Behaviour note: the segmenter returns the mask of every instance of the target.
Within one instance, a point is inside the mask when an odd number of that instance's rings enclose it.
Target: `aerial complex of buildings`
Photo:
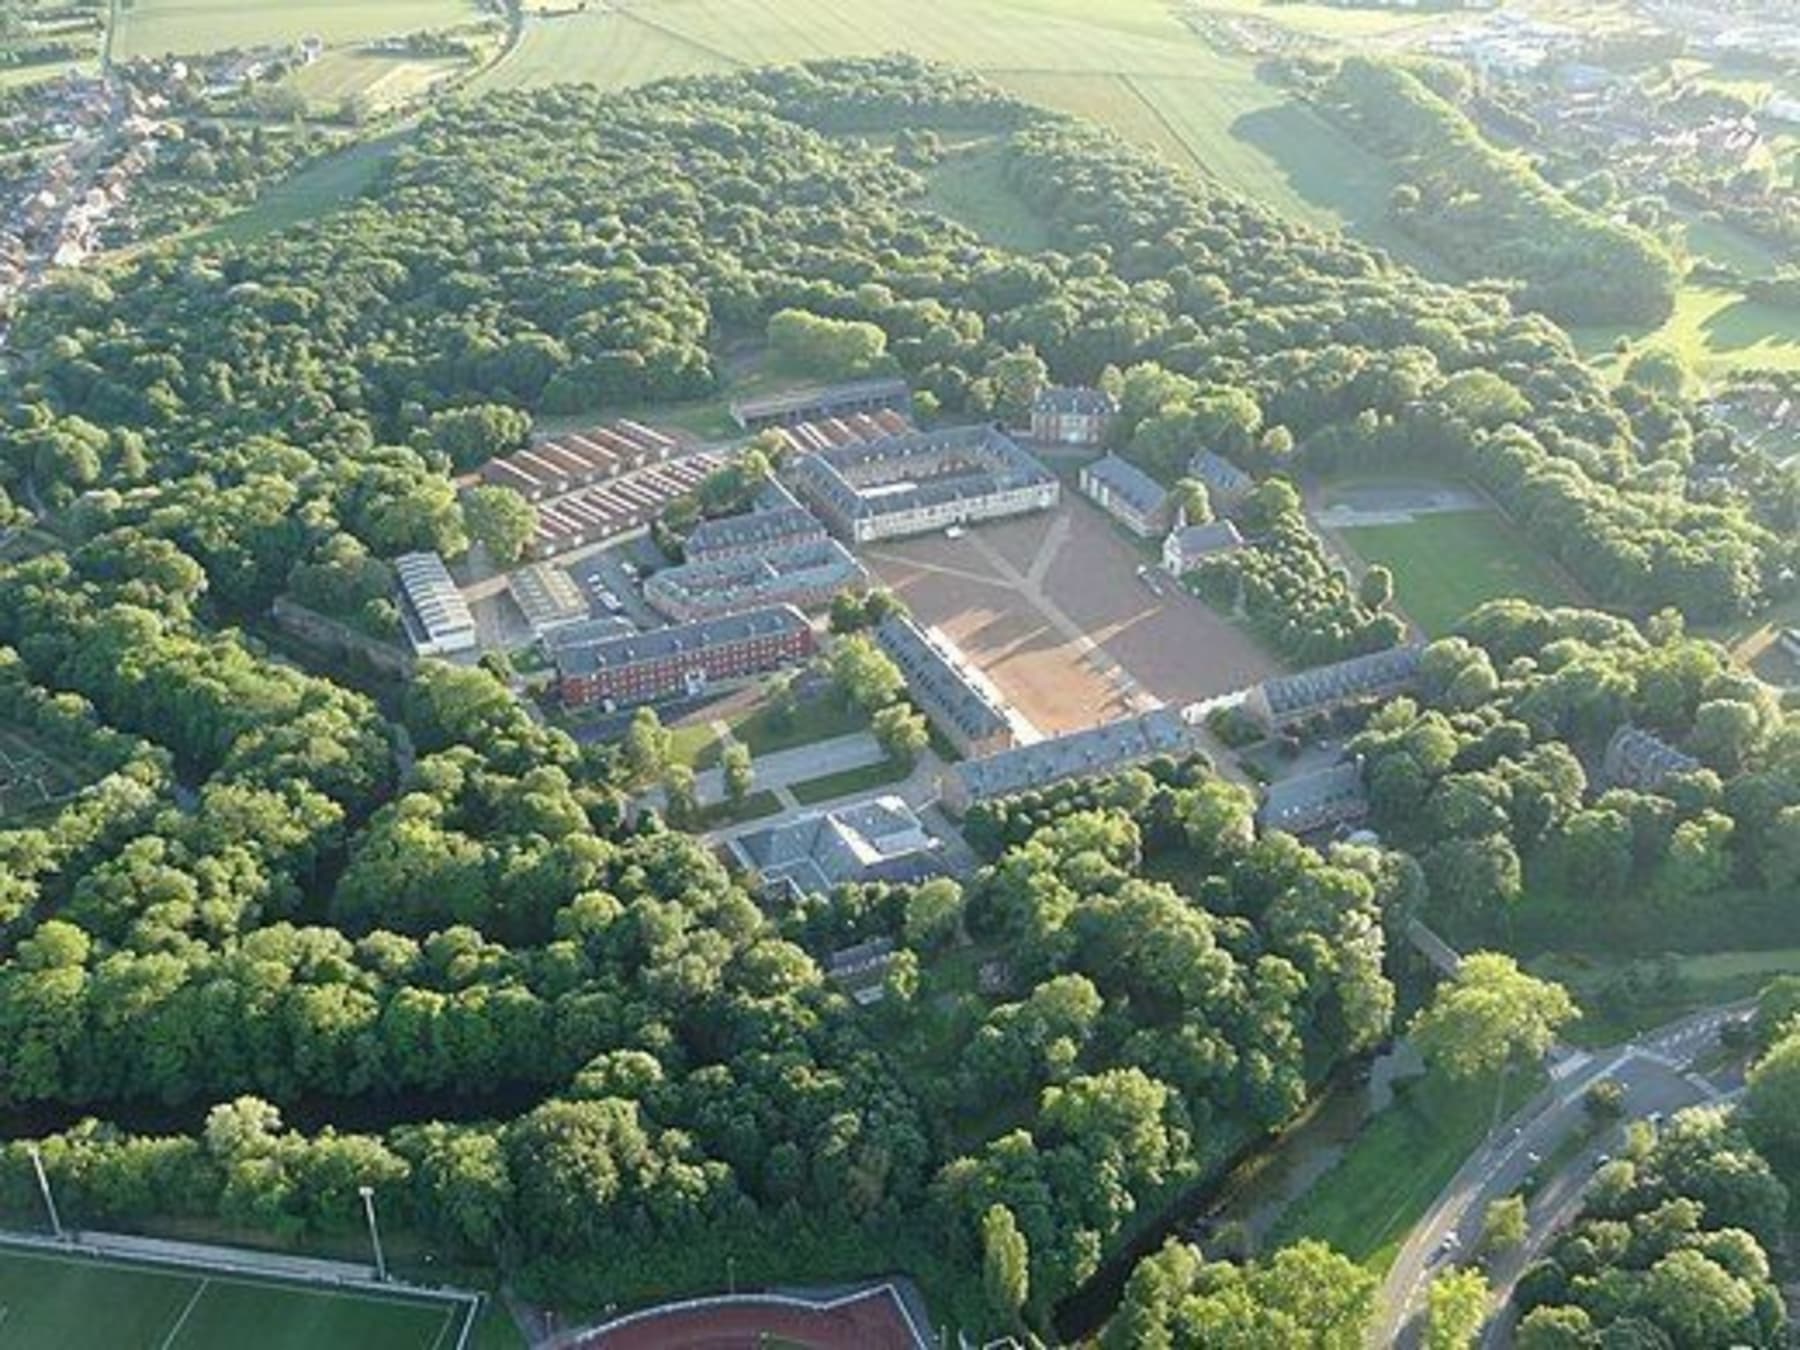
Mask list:
[[[668,460],[678,449],[675,440],[637,422],[621,420],[612,424],[548,439],[489,461],[480,471],[483,482],[511,488],[535,503]]]
[[[905,434],[814,452],[800,457],[792,471],[799,492],[834,532],[852,543],[861,544],[1051,508],[1060,500],[1060,480],[998,428],[984,425]]]
[[[1168,529],[1171,517],[1171,496],[1163,485],[1139,468],[1114,454],[1108,454],[1081,466],[1078,476],[1079,490],[1139,537],[1150,538]]]
[[[477,627],[469,607],[438,553],[418,552],[401,555],[392,562],[399,582],[403,623],[407,639],[415,655],[422,657],[442,657],[475,650],[477,643]]]
[[[773,604],[791,604],[807,610],[827,605],[835,594],[865,590],[869,576],[861,563],[837,541],[828,537],[712,561],[689,562],[653,572],[642,588],[647,602],[672,621],[685,622]]]
[[[1423,648],[1417,644],[1407,644],[1288,675],[1267,679],[1250,690],[1245,700],[1245,710],[1269,728],[1286,728],[1353,703],[1392,696],[1408,689],[1417,678]]]
[[[892,615],[874,629],[877,642],[902,673],[914,702],[963,756],[982,756],[1012,747],[1017,739],[1014,723],[1005,706],[988,685],[941,636],[927,632],[906,615]]]
[[[910,432],[915,429],[908,417],[900,411],[884,408],[868,412],[853,412],[842,415],[788,424],[773,429],[786,448],[795,453],[803,453]]]
[[[735,836],[728,845],[740,864],[757,874],[765,899],[827,893],[838,884],[882,881],[894,883],[918,881],[942,872],[942,842],[930,833],[903,798],[889,794],[826,811],[812,812]]]
[[[792,606],[774,606],[643,632],[634,631],[584,642],[561,637],[551,648],[560,696],[565,706],[628,706],[679,697],[695,697],[715,687],[803,663],[817,650],[814,631],[804,615]]]
[[[1111,395],[1097,388],[1077,386],[1050,386],[1039,391],[1033,400],[1030,415],[1031,436],[1033,440],[1055,444],[1086,446],[1100,444],[1118,405]]]
[[[948,768],[939,784],[943,802],[953,811],[962,812],[974,804],[1041,789],[1070,778],[1108,774],[1163,754],[1179,758],[1196,748],[1195,732],[1178,709],[1161,708],[1016,747],[985,757],[961,761]]]
[[[912,407],[910,386],[901,378],[878,378],[829,386],[797,390],[730,403],[729,413],[740,428],[750,431],[849,416],[857,413],[874,414],[890,410],[910,417]]]

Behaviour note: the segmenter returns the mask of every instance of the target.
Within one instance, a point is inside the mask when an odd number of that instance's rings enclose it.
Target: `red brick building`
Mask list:
[[[815,652],[815,638],[810,625],[798,609],[783,604],[646,632],[552,646],[561,697],[567,707],[609,702],[623,706],[698,695],[710,687],[803,663]]]

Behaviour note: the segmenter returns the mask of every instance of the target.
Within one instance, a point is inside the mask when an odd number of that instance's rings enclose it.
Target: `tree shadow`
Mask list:
[[[1396,229],[1389,216],[1390,195],[1399,178],[1390,165],[1355,144],[1312,109],[1290,99],[1278,105],[1245,113],[1230,123],[1231,135],[1262,152],[1280,171],[1289,187],[1303,200],[1336,214],[1357,237],[1383,248],[1418,269],[1439,278],[1455,278],[1456,270],[1440,257]]]

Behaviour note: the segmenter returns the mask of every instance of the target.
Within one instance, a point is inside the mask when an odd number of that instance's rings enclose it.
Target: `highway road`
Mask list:
[[[1472,1155],[1411,1232],[1383,1286],[1380,1310],[1369,1340],[1373,1346],[1413,1347],[1421,1343],[1426,1290],[1433,1274],[1476,1250],[1488,1203],[1524,1189],[1533,1171],[1581,1128],[1586,1116],[1585,1093],[1602,1079],[1611,1078],[1624,1085],[1624,1121],[1594,1139],[1552,1177],[1541,1177],[1528,1206],[1528,1237],[1523,1250],[1496,1264],[1492,1274],[1498,1300],[1508,1297],[1520,1271],[1578,1211],[1581,1195],[1604,1153],[1617,1146],[1625,1122],[1726,1098],[1735,1088],[1733,1081],[1714,1082],[1692,1071],[1693,1061],[1715,1045],[1724,1022],[1749,1016],[1752,1004],[1746,1002],[1700,1012],[1606,1050],[1568,1055],[1552,1067],[1553,1082],[1492,1135]],[[1504,1344],[1510,1325],[1502,1314],[1490,1327],[1488,1345]]]

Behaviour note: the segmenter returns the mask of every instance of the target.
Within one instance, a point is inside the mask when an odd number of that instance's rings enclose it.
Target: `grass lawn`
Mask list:
[[[1307,1237],[1319,1238],[1378,1274],[1389,1269],[1410,1230],[1485,1136],[1493,1117],[1494,1086],[1491,1081],[1470,1086],[1453,1083],[1434,1073],[1411,1081],[1411,1090],[1369,1122],[1338,1164],[1315,1184],[1282,1217],[1271,1236],[1271,1247]],[[1540,1078],[1516,1075],[1508,1082],[1505,1111],[1513,1110],[1537,1090]]]
[[[462,61],[448,58],[428,59],[348,49],[328,51],[316,61],[289,74],[282,85],[300,94],[314,112],[332,112],[347,99],[364,98],[370,111],[379,111],[426,92],[431,86],[462,68]]]
[[[1800,311],[1749,300],[1733,289],[1691,282],[1679,292],[1673,316],[1658,329],[1584,328],[1570,330],[1578,348],[1602,368],[1618,373],[1630,355],[1620,356],[1613,348],[1622,337],[1634,346],[1657,344],[1672,346],[1703,376],[1719,376],[1738,368],[1800,370]]]
[[[697,830],[707,830],[760,819],[779,813],[782,807],[774,792],[766,789],[752,792],[741,802],[735,805],[727,800],[703,808],[695,822]]]
[[[1527,962],[1531,973],[1565,984],[1585,1013],[1582,1019],[1570,1028],[1569,1039],[1578,1044],[1597,1046],[1616,1044],[1638,1033],[1678,1019],[1698,1009],[1753,996],[1777,975],[1800,973],[1800,948],[1789,947],[1758,951],[1728,951],[1673,958],[1671,965],[1675,978],[1664,983],[1656,974],[1654,962],[1647,963],[1639,993],[1629,1001],[1604,994],[1629,968],[1627,960],[1551,953]]]
[[[304,220],[311,220],[351,200],[372,185],[388,155],[397,147],[405,133],[396,132],[347,147],[311,163],[289,177],[270,186],[255,203],[200,233],[239,242],[247,242]]]
[[[1042,222],[1003,180],[1003,152],[997,143],[990,141],[966,146],[951,153],[929,173],[925,204],[967,226],[992,245],[1024,252],[1040,251],[1050,246],[1049,234]]]
[[[838,698],[828,695],[799,703],[790,717],[782,718],[769,703],[761,703],[727,720],[734,738],[747,746],[754,757],[868,729],[868,719],[857,709],[846,707]],[[717,766],[723,748],[711,725],[713,719],[703,718],[672,729],[672,758],[699,770]]]
[[[883,786],[906,778],[912,767],[898,760],[888,759],[872,764],[791,785],[792,794],[803,804],[811,805]]]
[[[0,1344],[65,1350],[232,1350],[252,1344],[260,1350],[305,1350],[328,1345],[337,1350],[429,1350],[453,1338],[462,1311],[449,1305],[388,1294],[321,1290],[234,1277],[207,1277],[197,1272],[98,1261],[9,1249],[0,1253]],[[494,1347],[519,1344],[490,1331],[479,1343]]]
[[[134,0],[114,6],[113,57],[118,60],[166,54],[204,53],[232,48],[297,42],[304,36],[317,35],[330,45],[451,26],[476,18],[480,12],[472,0],[386,0],[377,6],[362,0],[288,0],[281,4],[246,4],[239,0]]]
[[[1340,533],[1365,561],[1387,565],[1394,572],[1397,602],[1429,635],[1447,633],[1464,614],[1487,599],[1516,595],[1550,605],[1574,602],[1574,594],[1555,569],[1533,550],[1504,518],[1488,510],[1426,514],[1404,524],[1350,527]]]

